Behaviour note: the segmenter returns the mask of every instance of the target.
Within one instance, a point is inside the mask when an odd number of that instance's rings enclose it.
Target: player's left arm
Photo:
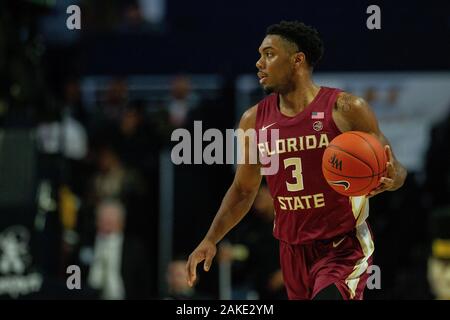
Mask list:
[[[384,191],[394,191],[398,189],[403,185],[407,175],[407,170],[396,158],[392,150],[392,148],[388,140],[380,130],[377,119],[372,109],[364,99],[347,93],[341,93],[338,98],[336,104],[338,112],[343,124],[341,130],[344,131],[350,131],[350,130],[366,132],[373,135],[378,138],[380,142],[384,145],[387,159],[386,169],[386,175],[380,179],[381,185],[368,194],[368,198]]]

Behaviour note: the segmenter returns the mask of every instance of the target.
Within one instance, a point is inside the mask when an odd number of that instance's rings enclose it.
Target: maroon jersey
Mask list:
[[[329,239],[341,234],[347,233],[366,218],[368,213],[368,206],[364,197],[350,198],[339,194],[330,187],[323,176],[321,167],[323,152],[333,138],[341,133],[337,127],[332,117],[332,111],[335,104],[339,89],[322,87],[313,101],[301,112],[294,117],[285,116],[279,110],[277,93],[269,95],[258,104],[255,130],[260,133],[257,138],[259,154],[262,160],[278,156],[278,170],[275,175],[265,175],[274,203],[275,212],[274,231],[275,237],[290,244],[302,244],[321,239]],[[275,139],[271,138],[274,129],[278,129],[279,136]],[[265,130],[267,137],[260,134]]]

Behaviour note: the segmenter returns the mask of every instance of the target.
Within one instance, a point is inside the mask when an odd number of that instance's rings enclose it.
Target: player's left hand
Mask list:
[[[380,178],[380,185],[374,189],[368,194],[367,195],[368,198],[372,197],[382,192],[387,191],[393,189],[394,185],[394,178],[396,177],[397,173],[395,167],[393,163],[393,157],[391,149],[389,145],[385,145],[385,151],[387,159],[386,168],[386,176]]]

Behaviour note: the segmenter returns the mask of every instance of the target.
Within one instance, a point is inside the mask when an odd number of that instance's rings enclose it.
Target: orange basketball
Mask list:
[[[348,131],[334,138],[325,150],[322,160],[322,171],[325,178],[329,185],[338,193],[348,196],[359,196],[367,194],[379,185],[380,178],[384,176],[386,169],[386,155],[383,146],[377,138],[367,133],[356,131]]]

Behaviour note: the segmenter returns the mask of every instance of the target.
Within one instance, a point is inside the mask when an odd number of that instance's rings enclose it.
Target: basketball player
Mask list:
[[[279,171],[275,174],[266,176],[275,208],[274,235],[280,242],[280,262],[289,299],[362,299],[374,248],[370,231],[366,221],[368,214],[368,198],[385,191],[394,191],[403,185],[407,172],[394,156],[387,140],[380,130],[374,113],[363,99],[335,88],[321,87],[312,81],[312,70],[323,54],[323,44],[316,30],[297,21],[289,22],[284,21],[268,28],[264,39],[259,49],[260,57],[256,64],[260,83],[268,96],[244,113],[240,122],[240,128],[244,130],[252,128],[258,130],[279,129],[279,139],[286,139],[286,149],[279,153]],[[329,187],[322,174],[321,167],[322,156],[326,145],[315,143],[304,146],[304,140],[317,141],[324,133],[329,142],[339,134],[352,130],[358,130],[374,135],[384,144],[387,158],[387,173],[380,181],[381,185],[364,197],[351,198],[340,195]],[[234,181],[227,192],[207,234],[190,256],[186,266],[189,285],[194,285],[196,278],[196,266],[204,260],[204,270],[208,271],[216,252],[216,245],[245,215],[253,203],[261,181],[260,164],[243,164],[238,166]],[[245,151],[248,156],[252,152],[247,141]]]

